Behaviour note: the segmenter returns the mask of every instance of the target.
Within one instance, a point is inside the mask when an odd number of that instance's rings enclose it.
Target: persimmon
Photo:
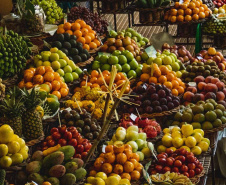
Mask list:
[[[139,163],[139,159],[140,159],[138,154],[137,153],[133,153],[132,159],[134,159],[138,161]]]
[[[125,153],[120,153],[116,155],[116,162],[119,164],[123,164],[127,161],[127,157]]]
[[[113,145],[109,145],[105,147],[105,151],[106,153],[111,152],[113,152]]]
[[[134,166],[132,162],[128,161],[126,162],[125,163],[123,166],[124,171],[128,173],[132,172],[134,170]]]
[[[133,158],[134,159],[130,159],[130,163],[131,161],[134,165],[134,168],[138,167],[139,162],[135,159]]]
[[[33,82],[36,84],[43,84],[44,80],[43,76],[41,75],[35,75],[33,78]]]
[[[140,172],[136,170],[135,170],[131,172],[131,179],[134,180],[139,180],[140,178]]]
[[[114,167],[113,172],[117,174],[119,174],[123,173],[123,166],[119,164],[116,164]]]
[[[110,152],[109,152],[107,153],[106,153],[104,157],[106,162],[111,164],[115,162],[116,157],[114,153]]]
[[[59,91],[62,97],[66,97],[68,95],[69,91],[69,90],[65,88],[61,88]]]
[[[101,168],[101,169],[104,173],[109,174],[111,173],[113,169],[112,170],[112,165],[109,163],[104,163]]]
[[[26,90],[27,89],[31,89],[33,87],[33,83],[32,82],[29,82],[25,83]]]
[[[46,71],[45,66],[39,66],[36,70],[35,74],[44,75],[45,71]]]
[[[131,178],[131,177],[129,173],[122,173],[121,175],[121,179],[128,179],[130,182]]]
[[[54,79],[51,83],[53,92],[54,91],[58,91],[61,87],[61,85],[59,81],[55,80]]]

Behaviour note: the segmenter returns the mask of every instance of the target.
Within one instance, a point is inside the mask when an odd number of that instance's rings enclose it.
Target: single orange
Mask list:
[[[61,87],[61,85],[59,81],[55,80],[54,80],[51,82],[52,86],[52,90],[54,91],[58,91]]]
[[[103,81],[102,77],[98,77],[97,81],[95,82],[97,83],[101,86],[102,85],[104,85],[104,79]]]
[[[33,78],[33,82],[36,84],[43,84],[44,80],[43,76],[41,75],[35,75]]]
[[[148,82],[150,77],[149,74],[145,73],[143,73],[140,77],[141,81],[144,82]]]
[[[52,185],[52,184],[46,181],[41,184],[43,185]]]
[[[184,16],[180,15],[177,16],[177,21],[182,22],[184,21]]]
[[[199,8],[195,8],[192,10],[193,14],[198,14],[199,12]]]
[[[100,85],[96,83],[93,83],[91,87],[94,88],[100,88]]]
[[[171,21],[173,23],[175,23],[177,19],[177,17],[175,16],[171,16],[170,22]]]
[[[96,177],[94,176],[98,173],[94,170],[92,170],[89,172],[89,176]]]
[[[183,4],[180,5],[180,8],[186,10],[188,8],[188,4],[183,3]]]
[[[80,19],[78,19],[74,22],[77,23],[78,23],[83,20]]]
[[[183,9],[179,9],[177,12],[177,15],[184,15],[184,10]]]
[[[83,44],[84,45],[86,41],[84,37],[79,37],[78,39],[77,37],[77,42],[79,42]]]
[[[59,100],[61,99],[61,95],[59,91],[54,91],[50,94],[52,94],[58,97],[58,101]]]
[[[107,70],[105,70],[101,73],[104,75],[110,75],[111,73]],[[122,74],[123,74],[123,73],[122,72]]]
[[[33,87],[33,83],[31,82],[27,82],[25,85],[26,89],[31,89]]]
[[[90,86],[91,88],[92,84],[91,82],[87,82],[87,86]]]
[[[71,23],[67,22],[65,23],[64,24],[64,28],[63,26],[64,30],[68,31],[66,30],[71,30]]]
[[[47,73],[48,72],[52,72],[53,74],[54,71],[52,67],[50,66],[45,66],[45,72]]]
[[[117,73],[115,77],[115,82],[116,82],[120,80],[121,80],[121,75]]]
[[[97,48],[97,44],[95,42],[91,42],[89,43],[90,49],[96,49]]]
[[[94,165],[94,167],[96,171],[102,170],[101,169],[101,168],[105,161],[105,159],[101,157],[99,157],[95,160]]]
[[[83,36],[86,36],[89,32],[90,31],[86,28],[82,28],[81,31]]]
[[[136,168],[138,166],[139,162],[135,159],[131,159],[130,162],[132,162],[134,164],[134,168]]]
[[[202,19],[206,18],[205,17],[205,13],[204,12],[200,12],[199,14],[199,18]]]
[[[114,153],[110,152],[109,152],[107,153],[106,153],[104,157],[106,162],[111,164],[114,163],[116,158]]]
[[[137,160],[139,163],[139,159],[140,159],[138,154],[137,153],[133,153],[133,154],[132,158]]]
[[[75,30],[77,31],[73,31],[75,32],[73,33],[77,38],[82,37],[82,32],[79,30]]]
[[[73,35],[73,31],[71,30],[67,30],[66,33],[70,33],[68,34]]]
[[[105,147],[105,153],[111,152],[115,151],[113,149],[113,145],[109,145]]]
[[[176,89],[172,89],[172,93],[174,96],[178,96],[178,90]]]
[[[140,178],[140,172],[136,170],[135,170],[131,172],[131,179],[134,180],[139,180]]]
[[[92,29],[92,27],[90,25],[86,25],[84,28],[88,29],[90,32]]]
[[[167,88],[172,89],[172,83],[168,81],[163,84],[167,87]]]
[[[203,7],[207,12],[209,10],[208,6],[206,4],[202,4],[201,7]]]
[[[166,76],[168,81],[172,81],[173,80],[175,76],[174,77],[173,73],[169,72],[171,73],[166,74],[168,75]]]
[[[66,83],[62,82],[61,84],[61,88],[64,88],[69,90],[69,89]]]
[[[158,82],[162,84],[163,84],[167,81],[167,77],[165,75],[161,75],[158,79]]]
[[[199,1],[195,1],[195,4],[198,9],[200,6],[200,2]]]
[[[160,70],[162,75],[166,75],[169,71],[169,70],[165,65],[161,65],[159,68]]]
[[[205,10],[205,8],[201,6],[200,8],[199,6],[199,12],[204,12]]]
[[[185,15],[192,15],[192,10],[189,8],[188,7],[185,11]]]
[[[84,37],[86,41],[85,43],[88,44],[91,42],[91,37],[87,35]]]
[[[57,30],[57,34],[61,34],[65,33],[65,30],[62,28],[58,28]]]
[[[34,73],[32,72],[26,72],[24,76],[24,81],[27,82],[31,82],[34,76]]]
[[[177,14],[177,9],[171,9],[170,14],[172,16],[176,16]]]
[[[99,76],[99,72],[96,70],[92,70],[91,75],[91,77],[95,77],[98,78]]]
[[[91,83],[96,83],[97,79],[97,77],[92,77],[90,80]]]
[[[132,162],[128,161],[126,162],[125,163],[123,166],[124,171],[128,173],[132,172],[134,170],[134,166]]]
[[[82,87],[86,85],[86,81],[82,81],[80,84],[80,87]]]
[[[54,79],[54,73],[52,72],[46,72],[44,75],[44,80],[47,82],[52,82]]]
[[[80,30],[81,26],[79,23],[73,23],[71,28],[73,31]]]
[[[45,71],[45,66],[39,66],[36,70],[35,74],[44,75]]]
[[[192,20],[196,21],[199,20],[199,15],[195,14],[193,14],[192,19]]]
[[[185,17],[185,21],[188,22],[192,20],[192,17],[190,15],[186,15]]]
[[[80,26],[81,24],[81,28],[85,28],[86,24],[86,22],[82,20],[80,21],[79,22]]]
[[[101,168],[101,169],[104,173],[109,174],[112,172],[112,165],[109,163],[104,163]]]
[[[84,50],[85,48],[88,52],[90,50],[90,46],[88,44],[84,44],[83,47]]]
[[[131,178],[131,177],[129,173],[122,173],[121,175],[121,179],[128,179],[130,182]]]
[[[63,28],[64,26],[64,24],[61,24],[57,27],[59,28]]]
[[[91,40],[94,40],[95,38],[95,34],[91,33],[86,34],[91,37]]]
[[[139,163],[138,162],[138,166],[134,169],[140,172],[141,173],[142,173],[143,165]]]
[[[123,152],[126,154],[127,158],[127,160],[129,160],[133,158],[133,152],[131,150],[127,149]]]
[[[127,157],[125,153],[120,153],[116,155],[116,162],[119,164],[123,164],[127,161]]]
[[[104,85],[102,85],[101,88],[101,90],[107,92],[108,90],[106,86]]]
[[[172,80],[171,84],[172,82],[172,88],[178,88],[179,86],[179,82],[176,80]]]
[[[180,86],[177,88],[178,94],[183,94],[184,92],[184,88],[181,86]]]
[[[192,9],[196,8],[196,6],[194,2],[190,2],[188,6],[191,10]]]
[[[210,13],[209,11],[205,11],[204,14],[205,12],[205,17],[209,17]]]
[[[131,145],[127,144],[125,144],[124,147],[124,151],[125,151],[129,150],[132,151],[132,149]]]
[[[98,39],[94,39],[93,42],[96,43],[96,44],[98,48],[101,44],[99,40]]]
[[[25,87],[25,83],[23,79],[22,81],[19,82],[18,87],[20,88],[24,88]]]
[[[174,8],[175,7],[177,9],[179,9],[180,6],[179,2],[175,2]]]
[[[62,97],[66,97],[68,94],[69,90],[65,88],[61,88],[59,91]]]
[[[119,174],[123,173],[123,166],[119,164],[116,164],[114,167],[113,172],[117,174]]]

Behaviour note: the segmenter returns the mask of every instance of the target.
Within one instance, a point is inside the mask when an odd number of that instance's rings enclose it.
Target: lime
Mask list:
[[[106,55],[101,55],[99,59],[100,63],[102,64],[106,64],[108,61],[109,57]]]
[[[118,57],[116,56],[110,56],[108,60],[108,62],[111,66],[112,65],[118,64]]]
[[[134,70],[138,68],[138,61],[137,63],[136,59],[134,59],[130,62],[129,63],[129,64],[132,70],[133,68]]]
[[[132,61],[132,60],[134,57],[132,53],[131,52],[127,52],[129,53],[125,53],[127,54],[125,55],[127,59],[128,62]]]
[[[70,61],[69,59],[68,64],[72,69],[72,71],[76,71],[75,70],[77,67],[73,61],[71,59]]]
[[[92,65],[92,69],[94,70],[98,70],[100,68],[100,64],[99,61],[94,61]]]
[[[116,50],[111,54],[115,56],[121,55],[121,51],[117,50]]]
[[[142,74],[142,69],[138,68],[135,70],[135,71],[138,77],[139,76]]]
[[[51,53],[50,58],[49,56],[50,61],[58,61],[59,60],[59,56],[58,53]]]
[[[213,111],[208,111],[205,115],[205,120],[208,121],[212,122],[216,120],[217,118],[217,116],[215,112]]]
[[[214,110],[217,116],[217,118],[221,118],[223,115],[223,111],[221,109],[218,109]]]
[[[11,166],[12,162],[12,159],[8,156],[4,156],[0,158],[0,165],[2,168],[6,168]]]
[[[23,161],[23,155],[19,153],[15,153],[17,154],[12,154],[14,155],[10,156],[12,160],[12,165],[21,164]]]
[[[72,72],[73,80],[75,80],[79,79],[79,75],[75,72]]]
[[[147,61],[149,57],[148,56],[146,52],[143,52],[141,56],[141,57],[143,61]],[[140,45],[142,44],[140,43],[139,41]]]
[[[204,110],[203,106],[199,105],[196,105],[191,108],[194,115],[197,114],[205,112],[204,111]]]
[[[74,72],[76,72],[79,76],[83,73],[82,69],[81,69],[78,67],[77,66]]]
[[[127,74],[128,78],[136,78],[137,76],[136,72],[134,70],[130,70]]]
[[[192,125],[194,129],[201,129],[201,124],[198,122],[192,122],[191,125]]]
[[[174,116],[174,120],[177,121],[181,121],[182,119],[182,113],[181,112],[177,112]]]
[[[63,70],[64,70],[65,73],[72,73],[72,69],[71,66],[67,65],[68,66],[65,66]]]
[[[0,144],[0,157],[5,156],[8,154],[8,146],[4,144]]]
[[[73,77],[72,73],[65,73],[64,78],[66,83],[74,82],[73,81]],[[67,67],[67,66],[66,65],[66,67]],[[69,67],[70,67],[70,66],[69,65]]]
[[[211,103],[205,103],[204,108],[205,112],[209,111],[214,110],[214,105]]]
[[[185,112],[184,114],[183,112],[182,119],[183,122],[191,123],[193,118],[193,115],[191,113],[187,112]]]
[[[225,109],[224,105],[220,104],[217,104],[216,107],[216,109],[221,109],[219,110],[225,111]]]
[[[66,54],[60,50],[57,51],[57,52],[59,56],[60,59],[64,59],[62,58],[66,57]]]
[[[121,72],[122,70],[122,66],[119,64],[117,64],[115,65],[118,72]]]
[[[63,69],[59,69],[55,72],[59,73],[60,76],[64,76],[64,74],[65,74]]]
[[[122,67],[122,71],[126,73],[130,71],[130,65],[128,64],[124,64]]]
[[[51,64],[51,66],[53,69],[55,71],[61,68],[61,66],[59,62],[57,61],[53,61]]]
[[[213,126],[214,128],[218,127],[222,125],[222,123],[221,119],[217,118],[219,119],[217,119],[213,122]]]
[[[111,71],[111,65],[107,64],[103,64],[105,65],[101,66],[101,71],[108,70],[106,71]]]
[[[50,58],[51,52],[49,51],[43,51],[42,53],[41,51],[42,61],[49,61],[49,56]]]
[[[49,61],[45,61],[41,64],[44,66],[51,66],[51,63]]]
[[[224,116],[223,117],[222,115],[221,120],[224,125],[226,122],[226,117]]]
[[[123,65],[123,64],[127,63],[127,59],[124,55],[120,55],[118,56],[119,64]]]
[[[180,122],[178,121],[173,121],[171,125],[174,126],[179,126]]]
[[[196,122],[197,122],[201,123],[205,121],[205,115],[200,113],[198,114],[197,114],[193,117],[193,121]]]

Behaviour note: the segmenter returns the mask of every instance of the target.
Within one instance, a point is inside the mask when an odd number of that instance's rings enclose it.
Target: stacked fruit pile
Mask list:
[[[137,6],[141,8],[155,8],[162,7],[166,6],[170,4],[170,1],[166,0],[160,1],[152,1],[142,0],[138,0],[137,2]]]
[[[149,43],[149,39],[145,37],[142,36],[142,35],[132,28],[128,28],[125,30],[119,31],[117,32],[113,30],[110,30],[109,34],[111,38],[118,38],[118,36],[121,37],[119,36],[125,37],[129,37],[135,41],[136,41],[136,43],[138,46],[139,47],[147,45]]]
[[[193,131],[193,126],[190,124],[184,124],[187,122],[184,122],[181,128],[175,125],[172,129],[167,128],[163,129],[164,135],[162,139],[162,145],[159,145],[157,148],[158,153],[164,152],[168,149],[167,148],[172,150],[175,151],[176,149],[183,148],[190,152],[190,151],[196,155],[200,155],[203,152],[209,151],[208,150],[210,142],[208,138],[204,138],[204,131],[201,129],[194,129]],[[188,118],[184,114],[183,119],[184,119]],[[176,118],[179,118],[178,114],[176,114]],[[194,128],[198,128],[196,127],[194,126]]]
[[[173,8],[165,13],[164,19],[170,21],[171,23],[180,22],[184,22],[184,21],[188,22],[193,20],[194,21],[199,21],[199,20],[207,18],[211,15],[212,12],[205,3],[204,5],[201,0],[186,0],[182,3],[176,2]]]
[[[152,84],[152,83],[156,84],[158,83],[165,86],[166,87],[171,91],[173,95],[177,96],[184,93],[185,85],[180,78],[177,77],[175,72],[168,69],[167,66],[161,65],[159,68],[158,65],[155,63],[154,63],[150,65],[144,64],[143,67],[142,71],[143,73],[140,77],[141,82],[138,82],[137,85],[138,86],[143,83],[147,83]]]
[[[5,124],[0,127],[0,167],[2,168],[6,168],[11,166],[12,165],[16,165],[20,164],[25,160],[28,158],[28,148],[25,144],[25,141],[17,135],[13,133],[15,132],[13,130],[9,125]]]
[[[83,62],[90,58],[90,54],[88,53],[87,49],[83,49],[83,47],[82,43],[76,41],[77,39],[78,38],[74,35],[70,35],[69,33],[65,33],[63,34],[57,34],[53,37],[53,41],[51,44],[52,47],[56,47],[57,48],[67,55],[69,59],[74,61],[74,63],[78,63]]]
[[[28,181],[33,181],[39,184],[44,184],[44,180],[46,183],[48,182],[52,184],[60,184],[58,185],[74,184],[79,181],[85,177],[87,173],[85,169],[81,167],[84,165],[82,160],[78,158],[73,158],[74,152],[75,154],[75,149],[71,146],[62,146],[64,147],[55,148],[53,147],[45,151],[36,151],[32,156],[32,162],[29,163],[26,167],[26,172],[29,176],[28,177]]]
[[[28,39],[21,36],[18,36],[18,34],[13,32],[14,31],[8,31],[6,35],[4,37],[0,35],[0,78],[7,78],[11,77],[20,72],[21,72],[21,70],[25,68],[28,57],[31,53],[30,46],[31,48],[32,44]]]
[[[224,9],[226,2],[225,0],[214,0],[213,2],[216,7],[218,8],[223,7]],[[223,13],[223,12],[222,11],[222,13]]]
[[[71,35],[75,35],[77,38],[77,40],[75,41],[82,43],[84,49],[90,50],[95,49],[101,45],[100,41],[97,38],[96,33],[92,28],[90,25],[86,24],[86,22],[82,20],[78,19],[73,23],[71,23],[67,22],[58,26],[57,33],[58,34],[62,34],[66,32],[67,33]]]
[[[125,36],[119,35],[115,37],[117,38],[108,38],[106,42],[101,46],[101,51],[105,52],[112,53],[116,50],[122,51],[126,50],[130,51],[133,55],[135,57],[139,55],[140,55],[140,49],[137,44],[135,40],[131,39],[129,36]]]
[[[139,126],[130,126],[126,131],[126,129],[122,127],[118,127],[115,133],[112,138],[108,143],[108,145],[120,146],[121,145],[126,144],[131,146],[133,154],[134,153],[135,153],[139,156],[139,160],[143,162],[144,158],[148,158],[152,155],[151,154],[147,146],[147,140],[146,142],[147,136],[147,134],[145,133],[138,133],[139,128],[137,127]],[[158,129],[158,133],[161,129],[160,125],[159,127],[154,127]],[[154,132],[154,128],[152,131]],[[151,131],[150,132],[151,134]]]
[[[72,82],[75,80],[79,79],[79,77],[82,73],[82,70],[71,60],[66,56],[66,54],[57,48],[55,47],[56,48],[51,48],[50,51],[43,51],[39,54],[41,55],[36,55],[34,59],[34,64],[36,67],[43,66],[51,66],[54,71],[58,73],[61,77],[62,81],[68,83]]]
[[[195,177],[193,176],[198,175],[203,172],[203,167],[202,165],[192,152],[189,152],[182,148],[183,149],[178,149],[174,152],[171,150],[167,150],[167,151],[157,155],[158,161],[154,161],[154,162],[149,169],[152,175],[153,174],[159,173],[163,174],[167,172],[168,171],[177,173],[182,174],[190,178]],[[182,181],[181,184],[184,184]]]
[[[136,113],[137,113],[136,108],[140,114],[144,114],[145,113],[149,114],[156,113],[160,113],[166,111],[171,110],[179,106],[180,105],[180,101],[179,97],[175,96],[171,90],[164,85],[157,85],[153,83],[149,84],[151,85],[145,84],[136,87],[132,93],[133,95],[137,95],[138,96],[134,98],[130,98],[128,101],[135,103],[136,106],[132,105],[127,105],[125,104],[120,107],[123,112]]]
[[[115,65],[117,69],[118,72],[122,72],[125,73],[128,78],[135,78],[141,75],[143,65],[138,63],[131,52],[127,50],[123,51],[116,50],[112,53],[113,54],[109,56],[105,54],[96,57],[94,63],[93,61],[92,68],[93,70],[97,70],[99,67],[102,71],[105,70],[111,71],[112,65]]]
[[[56,1],[54,0],[32,0],[32,2],[33,4],[38,5],[44,10],[46,17],[46,23],[49,24],[56,24],[56,23],[61,21],[63,18],[64,17],[63,10],[58,6]]]
[[[138,117],[134,120],[136,121],[132,121],[132,119],[128,118],[126,120],[124,119],[123,118],[119,124],[120,127],[124,127],[126,129],[131,126],[136,125],[134,126],[138,126],[139,130],[139,132],[143,133],[142,132],[146,133],[148,139],[149,138],[155,138],[161,132],[161,128],[159,124],[154,120],[148,119],[149,118],[141,119]],[[126,117],[128,116],[127,114]]]
[[[225,21],[224,20],[225,14],[226,13],[214,16],[214,19],[212,19],[204,23],[203,28],[203,32],[209,34],[216,35],[221,34],[219,35],[224,35],[226,33],[225,29],[226,29]],[[223,11],[225,12],[226,11],[222,8],[223,9],[219,9],[219,13]],[[218,9],[216,13],[217,15],[218,13]],[[224,19],[219,19],[221,17]]]
[[[99,135],[100,130],[101,132],[101,128],[96,119],[92,118],[91,119],[91,114],[87,112],[84,112],[85,110],[84,111],[83,109],[83,114],[80,114],[74,110],[69,111],[64,109],[60,115],[61,119],[61,123],[67,125],[65,126],[70,127],[75,126],[78,132],[83,136],[89,140],[91,140],[96,139]]]
[[[209,99],[204,102],[205,101],[199,101],[196,105],[192,104],[191,105],[186,107],[186,109],[182,112],[177,112],[173,119],[174,121],[171,123],[172,125],[181,126],[186,122],[191,124],[195,129],[200,129],[207,130],[221,126],[221,125],[226,123],[225,108],[222,104],[217,104],[213,99]]]
[[[185,46],[181,46],[181,45],[179,46],[175,45],[171,46],[167,43],[164,43],[162,47],[162,51],[167,50],[176,55],[178,60],[179,60],[183,63],[190,62],[188,61],[193,61],[194,59],[191,54],[190,51],[187,50]]]
[[[198,102],[200,100],[214,99],[215,100],[219,103],[224,104],[222,105],[226,106],[225,101],[225,84],[218,79],[219,78],[214,78],[213,76],[209,76],[206,78],[205,78],[202,76],[198,76],[193,80],[196,82],[196,86],[191,86],[187,87],[186,92],[185,91],[183,98],[185,102],[186,100],[185,104],[190,103],[188,102],[194,103]]]
[[[68,20],[71,24],[72,23],[78,19],[82,19],[83,20],[94,29],[97,33],[102,34],[103,34],[107,32],[107,28],[108,24],[106,20],[104,20],[96,13],[91,12],[90,9],[89,9],[85,7],[78,7],[76,6],[70,9],[70,13],[68,15]]]
[[[121,144],[119,145],[108,145],[105,149],[105,153],[101,153],[99,157],[95,160],[93,170],[92,168],[88,176],[94,176],[99,172],[103,172],[107,175],[104,177],[111,175],[109,174],[114,173],[118,175],[123,179],[134,180],[139,180],[141,176],[143,166],[139,162],[139,155],[135,153],[132,152],[132,148],[130,145],[126,144],[126,145]],[[116,179],[117,181],[115,182],[118,182],[117,178],[111,178],[109,177],[107,181],[110,181]],[[103,182],[103,178],[102,180],[98,179]],[[110,182],[106,183],[107,184]]]

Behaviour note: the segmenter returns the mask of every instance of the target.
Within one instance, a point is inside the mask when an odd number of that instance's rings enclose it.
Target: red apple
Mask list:
[[[195,157],[192,155],[188,155],[187,157],[187,161],[190,163],[194,163],[195,161]]]
[[[184,172],[183,175],[187,176],[189,179],[189,173],[188,172]]]
[[[74,147],[78,146],[77,145],[77,140],[76,139],[72,139],[67,143],[70,145]]]
[[[173,153],[173,150],[169,148],[167,148],[165,152],[168,154],[168,155]]]
[[[177,159],[181,161],[183,164],[185,162],[186,158],[184,156],[180,155],[181,156],[178,156],[174,159],[178,160]]]
[[[163,168],[163,173],[166,173],[168,170],[170,173],[171,169],[171,168],[167,166]]]
[[[182,172],[187,172],[188,171],[188,167],[187,166],[183,164],[180,169]]]
[[[176,167],[181,167],[182,166],[182,162],[179,160],[175,160],[174,165]]]
[[[82,143],[83,145],[89,142],[87,139],[83,139]]]
[[[78,137],[77,141],[80,146],[82,144],[84,139],[82,137]]]
[[[71,131],[72,135],[73,138],[79,137],[77,136],[80,135],[78,131],[76,130],[78,129]]]
[[[195,171],[194,170],[190,170],[188,171],[189,175],[189,178],[191,178],[195,176]]]
[[[71,131],[77,130],[76,127],[72,126],[68,128],[68,131],[73,132]]]
[[[55,146],[55,141],[53,140],[48,140],[47,144],[50,148],[51,147]]]
[[[163,167],[160,165],[156,165],[155,168],[158,173],[160,173],[162,171]]]
[[[173,162],[172,158],[167,158],[166,161],[166,165],[168,166],[172,166],[174,161]]]
[[[89,151],[92,146],[92,144],[91,143],[88,143],[84,144],[84,151],[87,152]]]
[[[159,164],[160,164],[164,166],[166,163],[166,158],[159,158],[158,160]]]
[[[189,162],[188,167],[190,170],[194,170],[196,166],[195,163],[190,163]]]
[[[200,169],[202,171],[203,171],[203,167],[201,163],[199,163],[196,167]]]
[[[53,134],[55,132],[59,132],[58,128],[54,127],[51,129],[51,134]]]
[[[158,159],[162,158],[166,158],[166,155],[162,154],[158,154],[157,157]]]
[[[59,144],[62,146],[66,146],[67,145],[67,141],[65,139],[61,139],[58,141],[58,145]]]
[[[77,150],[77,153],[81,154],[84,150],[84,146],[82,145],[77,145],[76,152]]]
[[[201,173],[201,169],[197,168],[195,168],[195,174],[198,175]]]
[[[60,126],[62,127],[58,127],[60,133],[63,134],[67,131],[67,127],[64,125]]]
[[[87,152],[82,152],[81,157],[83,160],[86,158],[87,154]]]
[[[61,134],[59,132],[56,132],[52,133],[52,136],[54,140],[59,140],[61,138]]]
[[[185,155],[187,154],[187,150],[183,148],[181,148],[180,151],[180,155],[186,156]]]
[[[64,139],[68,140],[69,142],[72,138],[72,133],[70,132],[65,132],[64,135]]]
[[[177,172],[175,173],[179,172],[179,169],[177,167],[173,167],[172,170],[172,172]]]
[[[54,138],[51,136],[47,136],[49,137],[46,137],[45,141],[46,139],[46,141],[51,140]]]

